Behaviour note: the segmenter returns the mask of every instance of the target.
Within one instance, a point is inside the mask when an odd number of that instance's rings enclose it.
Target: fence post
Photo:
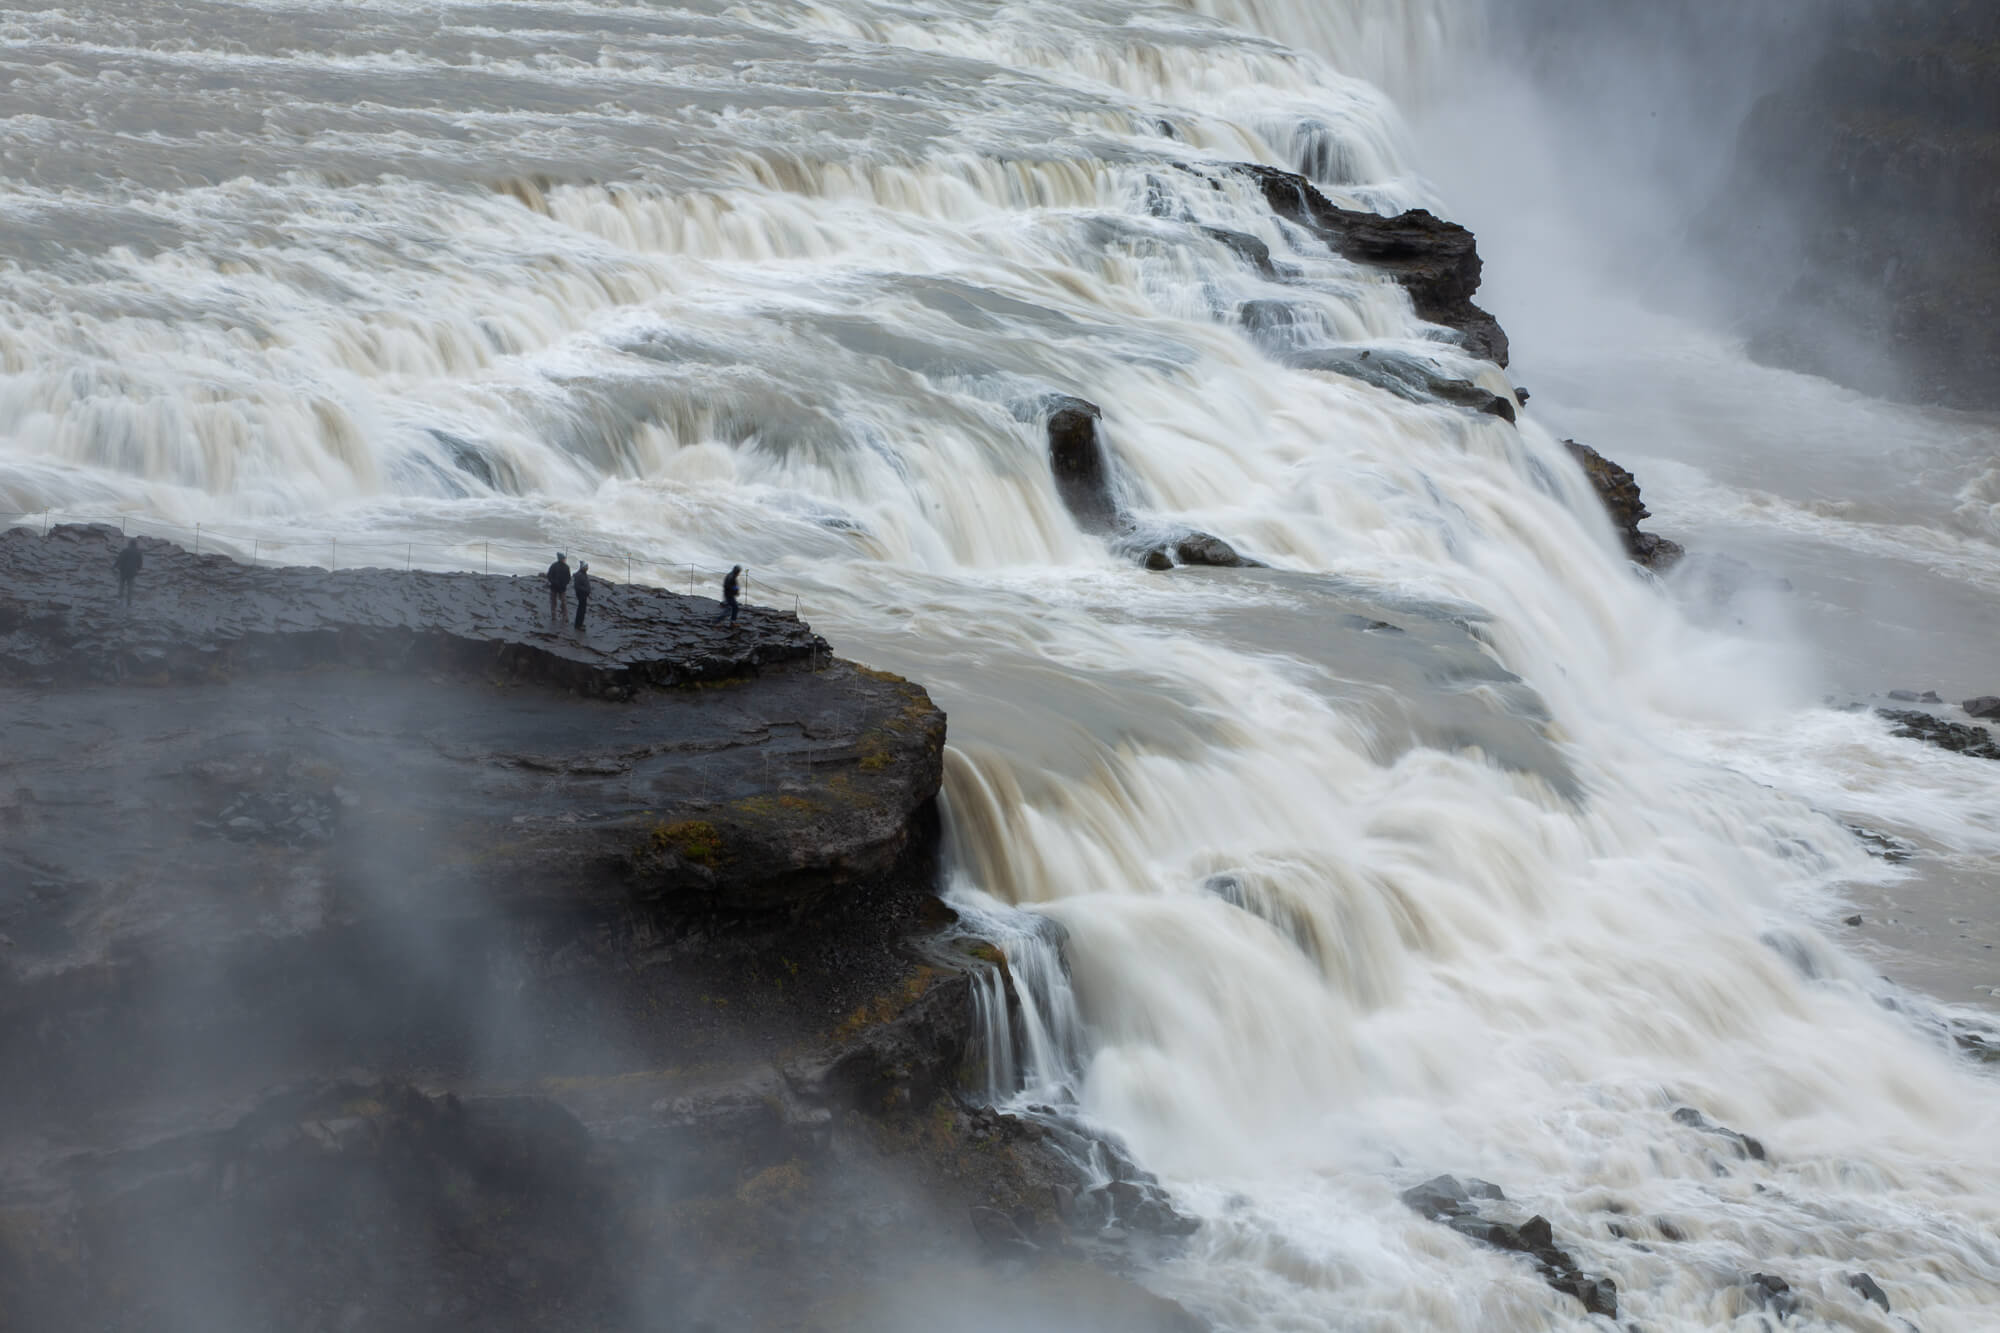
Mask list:
[[[253,566],[258,565],[258,553],[261,543],[260,539],[253,539],[253,555],[252,562]]]
[[[47,537],[49,530],[49,525],[50,511],[45,508],[44,517],[44,524],[42,536]]]
[[[628,586],[632,584],[633,580],[633,574],[632,576],[633,567],[631,555],[626,556],[627,572],[627,582]]]
[[[201,526],[198,521],[194,526],[195,536],[195,546],[194,553],[199,556],[201,548]]]
[[[406,544],[406,573],[410,570],[412,562],[413,543]]]
[[[694,596],[695,590],[695,567],[690,565],[689,594],[690,597]]]
[[[330,538],[331,544],[331,549],[329,569],[330,573],[337,565],[337,537]]]
[[[484,564],[484,572],[490,576],[490,541],[482,544],[483,548]]]

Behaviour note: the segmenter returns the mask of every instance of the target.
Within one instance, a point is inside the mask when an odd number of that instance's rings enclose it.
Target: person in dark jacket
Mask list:
[[[567,616],[567,593],[571,580],[571,572],[564,553],[558,552],[555,559],[546,572],[549,594],[550,616],[560,621]]]
[[[123,602],[130,605],[135,579],[143,564],[143,556],[139,549],[137,537],[132,537],[113,562],[119,581],[119,594]]]
[[[738,565],[732,567],[723,580],[722,591],[722,604],[716,618],[718,622],[726,618],[733,622],[737,619],[739,608],[738,600],[742,567]]]
[[[589,567],[587,561],[580,561],[573,580],[573,584],[577,605],[574,627],[579,631],[583,629],[587,606],[592,590],[592,581],[587,571]]]

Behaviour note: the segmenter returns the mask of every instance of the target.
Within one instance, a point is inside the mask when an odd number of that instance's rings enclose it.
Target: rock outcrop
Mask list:
[[[150,542],[133,605],[116,601],[111,528],[68,527],[0,539],[0,1065],[0,1326],[31,1328],[285,1327],[301,1329],[879,1327],[870,1312],[915,1283],[975,1285],[988,1255],[1024,1262],[1023,1290],[1089,1288],[1112,1328],[1185,1332],[1199,1322],[1090,1261],[1130,1267],[1190,1225],[1123,1151],[1054,1115],[1031,1121],[993,1113],[962,1091],[980,1064],[973,987],[1012,986],[997,950],[969,936],[934,894],[944,717],[918,685],[842,661],[793,616],[750,607],[734,627],[711,624],[714,602],[601,583],[587,634],[548,624],[538,581],[374,570],[255,569]],[[1127,1161],[1110,1186],[1080,1164]]]
[[[1984,727],[1953,722],[1924,711],[1912,709],[1878,709],[1877,714],[1893,724],[1893,734],[1902,738],[1918,740],[1953,752],[1975,757],[2000,760],[2000,744],[1995,743],[1990,731]]]
[[[1102,412],[1094,403],[1069,395],[1055,395],[1047,401],[1046,433],[1052,474],[1060,496],[1082,530],[1109,538],[1113,546],[1150,570],[1169,570],[1178,564],[1223,567],[1263,567],[1259,561],[1240,555],[1230,544],[1211,534],[1188,528],[1165,530],[1140,524],[1120,501],[1111,456],[1101,437]]]
[[[1656,571],[1665,571],[1685,554],[1684,548],[1673,541],[1642,531],[1637,525],[1651,515],[1643,503],[1638,485],[1632,473],[1588,446],[1573,440],[1564,440],[1564,444],[1585,472],[1609,514],[1629,557],[1636,563]]]
[[[1491,1217],[1489,1204],[1506,1202],[1504,1192],[1489,1182],[1474,1179],[1463,1181],[1445,1174],[1404,1191],[1400,1198],[1413,1210],[1480,1244],[1530,1257],[1551,1289],[1576,1298],[1590,1314],[1617,1318],[1617,1288],[1610,1277],[1588,1277],[1579,1270],[1570,1254],[1556,1245],[1550,1222],[1537,1214],[1517,1224]]]
[[[1470,353],[1506,367],[1509,353],[1507,336],[1495,318],[1472,302],[1481,282],[1483,267],[1472,232],[1421,209],[1390,216],[1342,208],[1328,200],[1305,176],[1281,169],[1246,163],[1231,168],[1257,183],[1274,213],[1318,236],[1335,253],[1388,274],[1408,292],[1419,317],[1457,332]]]

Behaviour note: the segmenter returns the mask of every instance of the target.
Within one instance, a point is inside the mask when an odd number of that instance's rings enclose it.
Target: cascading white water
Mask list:
[[[1278,223],[1252,189],[1176,168],[1242,159],[1307,168],[1341,201],[1384,209],[1436,201],[1388,97],[1422,87],[1472,11],[1444,2],[1221,0],[1159,8],[1080,2],[666,6],[468,3],[224,6],[177,0],[115,15],[53,9],[0,16],[19,114],[0,127],[0,509],[137,511],[289,541],[560,542],[643,552],[640,578],[739,562],[793,592],[840,650],[924,680],[952,717],[946,801],[964,899],[1040,912],[1064,927],[1075,992],[1030,975],[1048,956],[1032,934],[1009,946],[1037,1013],[1004,1090],[1073,1076],[1083,1110],[1125,1138],[1206,1225],[1152,1280],[1227,1329],[1530,1329],[1588,1324],[1523,1262],[1478,1248],[1402,1207],[1397,1191],[1441,1170],[1483,1175],[1550,1220],[1583,1269],[1615,1277],[1626,1317],[1651,1330],[1756,1325],[1740,1274],[1781,1271],[1822,1327],[1893,1328],[1844,1283],[1865,1269],[1926,1333],[1987,1328],[2000,1297],[2000,1100],[1821,931],[1848,886],[1889,876],[1821,806],[1839,802],[1771,738],[1811,735],[1830,763],[1913,767],[1870,720],[1819,710],[1817,683],[1794,651],[1688,618],[1626,566],[1568,454],[1531,416],[1519,428],[1274,361],[1238,312],[1248,300],[1287,301],[1321,344],[1412,355],[1504,391],[1508,383],[1419,324],[1401,290]],[[1056,391],[1093,400],[1145,517],[1217,531],[1274,569],[1148,575],[1077,530],[1051,484],[1037,406]],[[1683,1104],[1765,1140],[1771,1160],[1740,1163],[1669,1113]],[[1296,272],[1273,283],[1204,226],[1253,235]]]

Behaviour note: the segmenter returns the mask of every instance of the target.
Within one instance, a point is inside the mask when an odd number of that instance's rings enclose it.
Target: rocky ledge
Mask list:
[[[1018,1004],[1003,953],[969,932],[934,894],[944,717],[918,685],[839,660],[796,618],[756,608],[720,626],[711,600],[601,583],[586,632],[550,624],[537,580],[399,571],[254,568],[149,541],[131,606],[116,599],[114,529],[72,526],[0,537],[0,1060],[0,1326],[29,1328],[618,1329],[930,1327],[915,1296],[997,1292],[1002,1262],[1028,1306],[1088,1300],[1103,1329],[1198,1329],[1190,1315],[1118,1276],[1191,1226],[1118,1146],[1053,1113],[1025,1120],[986,1108],[978,995],[992,1018]]]

